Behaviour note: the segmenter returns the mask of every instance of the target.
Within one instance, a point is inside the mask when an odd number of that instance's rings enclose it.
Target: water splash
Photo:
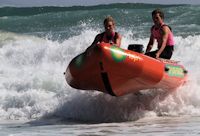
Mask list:
[[[133,120],[146,116],[153,116],[158,115],[162,116],[195,115],[200,115],[199,106],[200,97],[199,92],[199,81],[198,79],[200,75],[198,62],[200,58],[198,54],[200,48],[199,44],[200,40],[200,35],[193,36],[189,36],[185,38],[181,37],[175,37],[176,45],[173,59],[178,60],[189,70],[189,82],[184,86],[180,88],[175,92],[169,95],[162,100],[153,93],[149,93],[139,96],[132,94],[118,98],[114,97],[94,91],[88,92],[74,89],[68,86],[65,81],[63,73],[72,58],[85,50],[92,42],[99,30],[88,29],[83,31],[82,31],[80,35],[73,36],[61,42],[30,36],[12,33],[0,32],[2,36],[0,40],[0,80],[0,119],[24,119],[29,120],[44,117],[56,117],[81,121],[106,122],[115,122]],[[131,31],[127,33],[123,33],[122,48],[127,48],[128,44],[137,43],[142,44],[146,46],[148,39],[146,38],[133,39],[134,32]]]

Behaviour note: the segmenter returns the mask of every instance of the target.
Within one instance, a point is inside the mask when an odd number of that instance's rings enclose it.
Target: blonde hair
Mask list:
[[[104,27],[108,22],[112,22],[115,26],[115,21],[114,20],[111,16],[107,16],[104,20]]]

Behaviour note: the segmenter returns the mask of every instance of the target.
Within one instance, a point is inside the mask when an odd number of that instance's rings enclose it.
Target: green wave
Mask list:
[[[63,7],[46,6],[44,7],[4,7],[0,8],[0,17],[7,16],[27,16],[39,14],[54,12],[72,11],[83,10],[89,10],[106,9],[117,9],[115,8],[122,9],[145,9],[159,7],[164,8],[169,7],[182,6],[180,5],[166,5],[152,4],[134,3],[117,3],[113,4],[102,5],[90,6],[81,6]]]
[[[11,32],[23,34],[33,35],[61,41],[81,34],[88,30],[96,31],[96,33],[103,31],[103,21],[106,16],[111,15],[115,19],[117,31],[123,35],[127,35],[127,31],[130,34],[131,38],[145,38],[149,37],[150,26],[151,27],[153,23],[151,17],[151,12],[156,8],[160,8],[164,11],[165,15],[165,23],[171,26],[176,37],[177,36],[200,35],[200,5],[169,5],[147,4],[143,4],[139,3],[135,4],[131,3],[118,3],[114,4],[91,6],[84,6],[62,7],[4,7],[0,8],[0,31]]]

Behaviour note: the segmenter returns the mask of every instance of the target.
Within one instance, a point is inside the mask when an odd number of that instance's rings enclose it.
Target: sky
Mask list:
[[[0,7],[7,6],[27,7],[40,6],[67,6],[67,7],[72,6],[76,6],[83,5],[81,6],[94,5],[104,4],[115,3],[144,3],[161,4],[187,4],[200,5],[200,0],[0,0]]]

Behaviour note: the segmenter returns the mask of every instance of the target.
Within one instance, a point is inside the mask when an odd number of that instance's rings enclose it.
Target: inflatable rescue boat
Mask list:
[[[157,88],[169,91],[169,90],[173,90],[185,83],[187,79],[187,72],[185,68],[177,62],[170,60],[159,59],[155,59],[138,52],[130,50],[123,49],[106,43],[102,43],[97,45],[95,49],[89,53],[85,52],[77,56],[71,61],[66,70],[65,75],[66,80],[68,84],[72,87],[77,89],[88,90],[90,91],[95,90],[115,96],[121,96],[130,93],[136,93],[141,90],[148,89]]]

